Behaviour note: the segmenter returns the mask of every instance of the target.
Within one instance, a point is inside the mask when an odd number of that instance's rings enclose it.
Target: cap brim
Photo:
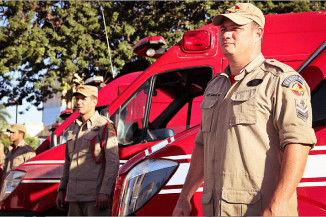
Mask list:
[[[235,23],[239,25],[244,25],[249,23],[253,21],[253,20],[250,19],[243,16],[232,13],[228,14],[224,14],[218,15],[213,18],[213,25],[217,26],[221,25],[224,19],[227,18],[234,22]]]
[[[8,131],[6,132],[16,132],[16,130],[14,130],[11,128],[10,128],[6,130]]]
[[[79,94],[80,94],[87,97],[87,96],[91,96],[92,95],[81,92],[77,92],[73,93],[73,96],[75,96]]]

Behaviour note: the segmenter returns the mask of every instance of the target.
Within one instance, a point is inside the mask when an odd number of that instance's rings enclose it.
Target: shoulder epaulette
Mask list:
[[[266,59],[265,62],[265,69],[273,73],[282,73],[291,71],[295,71],[294,69],[286,64],[283,63],[277,60],[273,59]]]

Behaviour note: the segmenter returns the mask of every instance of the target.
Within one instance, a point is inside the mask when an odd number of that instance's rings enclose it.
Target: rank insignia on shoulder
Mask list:
[[[296,100],[295,101],[296,109],[297,117],[303,120],[303,121],[307,121],[308,117],[309,117],[308,107],[304,100],[301,100],[299,104],[298,104]]]
[[[292,91],[295,95],[300,96],[304,95],[304,92],[307,90],[302,87],[302,86],[304,83],[304,79],[299,75],[291,75],[287,77],[286,77],[282,83],[282,86],[287,87]]]

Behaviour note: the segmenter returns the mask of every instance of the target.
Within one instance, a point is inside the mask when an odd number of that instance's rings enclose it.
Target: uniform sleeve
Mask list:
[[[61,178],[59,188],[62,189],[66,190],[67,189],[67,185],[69,176],[70,162],[71,160],[69,154],[68,148],[68,144],[66,144],[65,151],[65,158],[63,168],[63,174]]]
[[[24,161],[26,161],[36,156],[35,150],[30,146],[28,146],[28,150],[27,151],[24,155]]]
[[[197,145],[201,145],[202,147],[204,143],[203,140],[203,134],[201,130],[201,126],[200,129],[196,137],[194,143]]]
[[[310,96],[310,88],[301,76],[296,71],[281,73],[276,83],[273,97],[274,109],[273,115],[275,128],[278,130],[281,149],[283,150],[287,144],[304,144],[314,146],[317,142],[314,131],[312,127],[312,114]]]
[[[119,152],[117,138],[116,133],[116,129],[113,123],[109,123],[107,127],[107,129],[105,141],[105,170],[99,194],[100,193],[106,194],[108,195],[112,195],[116,178],[118,173],[119,167]]]

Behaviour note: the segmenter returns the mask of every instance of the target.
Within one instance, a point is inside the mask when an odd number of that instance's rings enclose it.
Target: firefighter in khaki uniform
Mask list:
[[[204,188],[201,200],[204,216],[242,216],[253,215],[273,216],[298,215],[297,206],[296,188],[303,174],[309,151],[317,141],[312,126],[312,119],[309,87],[301,76],[290,67],[275,60],[265,59],[261,52],[261,43],[265,22],[263,14],[258,8],[249,3],[238,3],[224,14],[216,16],[213,20],[213,25],[221,25],[220,42],[221,49],[229,62],[229,66],[220,74],[213,78],[206,88],[201,106],[202,110],[202,119],[201,128],[195,140],[196,145],[192,155],[191,165],[182,191],[174,211],[173,215],[189,215],[191,210],[190,199],[204,179]]]
[[[36,155],[34,149],[26,143],[25,144],[24,137],[26,132],[26,128],[24,125],[18,124],[14,124],[16,125],[12,125],[7,131],[10,132],[9,140],[14,143],[9,146],[9,148],[6,157],[5,156],[4,170],[3,181],[10,171],[18,166]]]
[[[119,160],[118,145],[116,135],[116,130],[113,122],[100,115],[95,109],[97,103],[98,91],[96,87],[87,85],[80,86],[75,94],[77,108],[80,116],[69,128],[65,153],[65,158],[63,175],[60,182],[57,199],[57,207],[64,211],[64,192],[66,192],[66,200],[69,204],[68,216],[97,216],[110,215],[110,204],[113,193],[113,189],[119,166]]]

